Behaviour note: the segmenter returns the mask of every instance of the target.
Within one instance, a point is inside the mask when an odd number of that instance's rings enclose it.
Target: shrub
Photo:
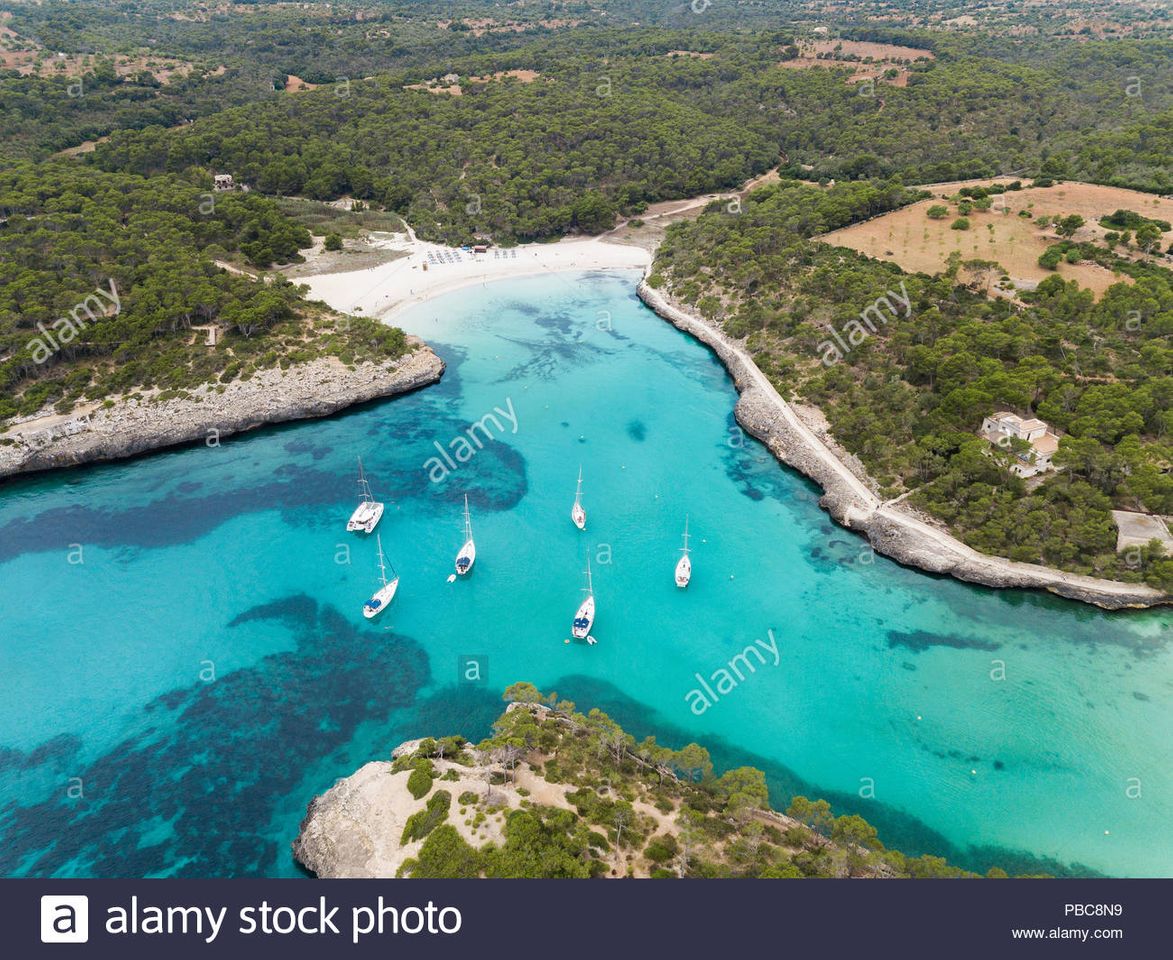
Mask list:
[[[936,220],[943,219],[948,213],[948,209],[945,205],[936,204],[929,207],[926,211],[926,215],[930,218]]]
[[[463,791],[457,801],[462,805],[466,806],[475,805],[479,800],[479,795],[472,791]]]
[[[968,230],[970,226],[970,221],[964,217],[958,217],[951,225],[951,229],[956,230]]]
[[[1106,227],[1114,227],[1118,229],[1128,229],[1135,230],[1146,224],[1151,224],[1155,226],[1161,231],[1167,231],[1172,228],[1170,222],[1152,218],[1148,218],[1131,210],[1117,209],[1114,213],[1100,218],[1099,223]]]
[[[773,865],[763,870],[759,875],[759,879],[801,879],[803,876],[802,872],[792,864],[784,865]]]
[[[451,796],[446,790],[438,790],[428,801],[425,809],[412,814],[408,819],[401,837],[401,844],[405,844],[425,837],[446,820],[450,809]]]
[[[677,855],[679,848],[675,837],[668,835],[654,837],[648,844],[644,851],[645,855],[652,863],[661,864],[669,861]]]
[[[427,836],[417,858],[404,866],[404,871],[417,878],[451,879],[472,878],[479,876],[481,866],[481,857],[477,850],[470,846],[451,825],[441,824]]]
[[[1063,250],[1058,246],[1051,246],[1037,259],[1040,266],[1050,270],[1055,270],[1063,257]]]
[[[327,251],[339,251],[343,249],[343,242],[341,237],[335,233],[330,233],[325,237],[324,246]]]
[[[431,789],[433,783],[433,779],[428,770],[421,765],[412,770],[407,782],[407,787],[409,791],[415,799],[419,799],[426,795]]]

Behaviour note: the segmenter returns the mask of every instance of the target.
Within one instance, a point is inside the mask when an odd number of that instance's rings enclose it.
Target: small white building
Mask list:
[[[1023,418],[1009,411],[1000,411],[984,418],[979,434],[994,446],[1004,449],[1011,447],[1011,438],[1029,443],[1029,448],[1015,452],[1016,462],[1009,468],[1018,476],[1027,478],[1053,469],[1052,456],[1058,450],[1059,437],[1051,432],[1044,421],[1032,418]]]
[[[214,177],[214,191],[231,191],[236,189],[234,178],[231,174],[216,174]]]

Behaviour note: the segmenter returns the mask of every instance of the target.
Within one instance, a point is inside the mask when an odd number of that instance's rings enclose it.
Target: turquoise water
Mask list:
[[[297,874],[288,850],[307,802],[339,777],[420,733],[485,735],[506,685],[521,678],[612,714],[638,736],[709,745],[719,765],[753,763],[766,769],[776,803],[803,791],[868,817],[892,846],[944,855],[966,866],[1173,876],[1173,661],[1169,613],[1112,615],[1037,594],[987,591],[904,569],[878,556],[817,509],[817,491],[739,433],[731,416],[735,390],[712,355],[639,304],[632,274],[552,276],[467,289],[416,308],[401,323],[433,343],[449,365],[441,385],[342,415],[123,463],[22,480],[0,490],[0,875],[107,876]],[[392,608],[372,624],[360,616],[376,574],[374,541],[346,534],[358,454],[388,509],[379,533],[402,582]],[[475,454],[436,484],[426,461],[495,408],[505,411]],[[770,631],[777,640],[778,664],[768,650],[702,713],[693,690]],[[598,604],[597,645],[566,643],[589,549]],[[479,555],[472,577],[449,585],[468,493]],[[685,513],[690,516],[695,577],[686,593],[672,583]],[[589,525],[580,534],[568,520],[580,463]],[[487,683],[462,683],[461,656],[484,657]]]

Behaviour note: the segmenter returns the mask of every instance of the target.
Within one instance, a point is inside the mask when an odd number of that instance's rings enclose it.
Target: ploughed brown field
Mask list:
[[[1051,245],[1060,240],[1052,228],[1041,229],[1034,221],[1040,216],[1079,214],[1087,221],[1071,239],[1082,241],[1101,239],[1108,230],[1096,221],[1120,208],[1173,223],[1173,200],[1122,188],[1072,182],[1060,183],[1048,188],[1029,188],[994,196],[991,211],[969,213],[970,229],[954,230],[950,226],[958,217],[956,205],[944,201],[962,186],[1006,182],[1013,178],[928,185],[934,197],[885,215],[826,234],[818,239],[898,264],[905,270],[932,274],[944,271],[950,252],[959,251],[963,260],[979,259],[999,262],[1018,289],[1031,289],[1052,273],[1077,282],[1098,297],[1115,282],[1132,282],[1130,278],[1094,263],[1060,264],[1056,272],[1038,265],[1038,257]],[[940,220],[929,219],[925,211],[937,203],[949,207],[949,214]],[[1165,232],[1160,250],[1168,249],[1173,233]],[[1018,217],[1019,210],[1030,210],[1033,218]],[[1135,250],[1118,247],[1116,252],[1135,255]],[[988,277],[994,286],[999,277]]]

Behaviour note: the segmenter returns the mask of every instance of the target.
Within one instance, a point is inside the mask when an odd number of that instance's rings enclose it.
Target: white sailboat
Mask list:
[[[586,514],[581,502],[582,484],[582,469],[580,465],[575,501],[571,513],[571,518],[575,525],[580,530],[585,530]]]
[[[577,610],[572,623],[572,636],[577,639],[587,639],[589,643],[594,641],[590,634],[595,618],[596,608],[591,575],[590,564],[588,555],[586,571],[586,586],[584,590],[586,597]]]
[[[686,514],[686,521],[683,538],[684,542],[680,558],[675,568],[675,583],[678,588],[686,588],[690,582],[692,567],[689,555],[690,551],[688,545],[688,518]]]
[[[476,558],[476,550],[471,528],[471,521],[468,504],[468,498],[466,493],[464,510],[465,532],[465,541],[456,558],[455,563],[456,574],[463,576],[471,571]]]
[[[380,613],[390,604],[396,593],[399,583],[399,578],[392,567],[393,580],[387,580],[385,558],[381,546],[381,539],[377,534],[378,553],[380,573],[381,587],[363,606],[363,614],[365,618],[372,619]]]
[[[363,469],[361,458],[359,458],[359,482],[361,499],[359,504],[351,516],[347,524],[347,530],[351,532],[361,531],[370,534],[378,524],[384,512],[384,504],[374,500]]]

